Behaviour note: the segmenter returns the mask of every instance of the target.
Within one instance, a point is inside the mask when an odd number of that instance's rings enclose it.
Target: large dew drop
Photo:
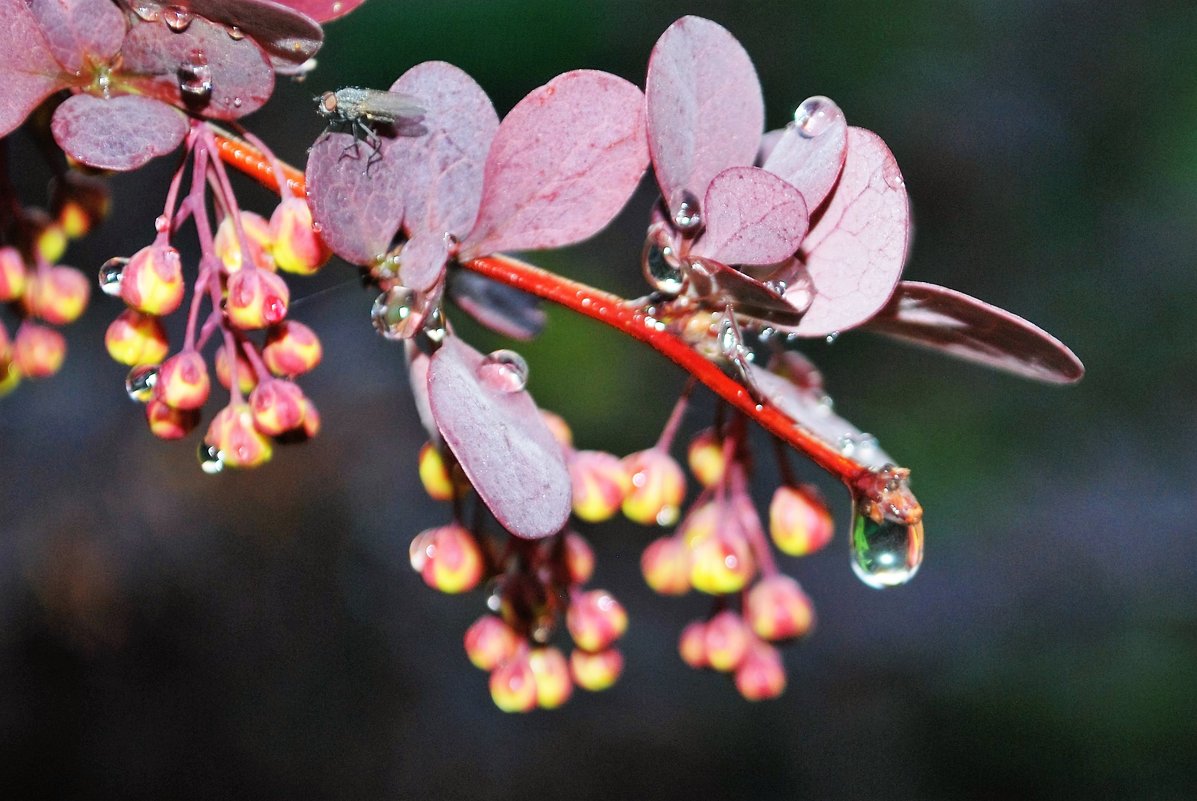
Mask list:
[[[116,296],[120,294],[123,272],[129,259],[122,257],[114,257],[104,262],[99,269],[98,281],[101,291],[110,296]]]
[[[132,368],[126,377],[125,388],[130,399],[139,403],[146,403],[152,398],[154,388],[157,382],[159,371],[159,365],[140,365]]]
[[[424,320],[424,302],[417,293],[403,286],[393,286],[376,298],[371,311],[371,319],[376,330],[385,338],[392,340],[409,339],[419,333]]]
[[[852,569],[860,580],[870,587],[882,589],[903,585],[914,576],[922,562],[924,550],[924,533],[921,507],[908,487],[909,470],[888,466],[858,483],[854,491],[854,507],[850,540]]]
[[[836,116],[838,107],[833,100],[823,96],[815,96],[807,99],[801,103],[794,113],[794,124],[799,133],[805,138],[814,138],[819,136],[829,129]]]
[[[646,280],[656,290],[669,296],[676,296],[683,290],[685,283],[685,275],[668,239],[662,232],[650,230],[642,254],[642,270]]]
[[[500,349],[488,354],[477,367],[477,375],[481,383],[490,389],[505,393],[521,392],[526,386],[529,372],[529,368],[524,358],[512,350]]]
[[[177,33],[181,33],[187,30],[190,26],[193,19],[193,15],[188,9],[174,4],[163,9],[161,13],[161,18],[171,30]]]

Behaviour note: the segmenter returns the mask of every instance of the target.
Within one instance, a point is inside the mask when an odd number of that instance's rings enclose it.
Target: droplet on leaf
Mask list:
[[[828,130],[836,119],[838,108],[834,101],[824,96],[815,96],[807,99],[799,105],[794,114],[794,124],[800,134],[806,138],[816,138]]]
[[[119,296],[121,288],[121,282],[125,266],[129,262],[129,258],[115,257],[104,262],[99,269],[98,282],[102,291],[109,296]]]
[[[529,368],[525,359],[513,350],[501,349],[488,354],[478,366],[477,370],[478,378],[483,385],[491,389],[506,393],[521,392],[527,384]]]
[[[371,311],[371,319],[376,330],[385,338],[392,340],[408,339],[418,334],[425,318],[424,307],[425,301],[419,294],[403,286],[395,286],[380,295],[375,301]]]
[[[157,381],[159,369],[158,365],[140,365],[131,369],[126,378],[125,387],[127,393],[131,400],[140,403],[147,403],[151,398]]]
[[[161,18],[171,30],[177,33],[182,33],[189,27],[193,19],[192,13],[185,8],[175,5],[171,5],[162,10],[161,14]]]
[[[676,201],[670,204],[674,225],[684,233],[694,233],[702,226],[702,218],[698,198],[692,193],[683,189],[678,195]]]
[[[685,286],[685,275],[672,247],[664,237],[651,230],[642,252],[642,268],[645,278],[652,287],[658,291],[671,296],[679,294]]]
[[[212,88],[212,71],[203,52],[195,49],[190,55],[188,60],[179,65],[178,74],[180,91],[187,97],[195,101],[203,102],[211,98]]]

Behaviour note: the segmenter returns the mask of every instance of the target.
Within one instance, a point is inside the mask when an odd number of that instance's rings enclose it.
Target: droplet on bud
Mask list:
[[[650,230],[642,252],[642,271],[649,284],[658,291],[671,296],[679,294],[683,290],[685,283],[685,275],[672,246],[668,241],[667,233],[662,229]]]
[[[422,299],[417,293],[405,287],[396,285],[377,297],[371,311],[371,320],[376,330],[385,338],[391,340],[409,339],[418,333],[424,318]]]
[[[799,133],[806,138],[814,138],[824,133],[831,125],[837,115],[838,107],[833,100],[823,96],[815,96],[807,99],[799,105],[794,114],[794,123]]]
[[[529,371],[527,363],[522,356],[512,350],[500,349],[488,354],[478,366],[477,371],[478,378],[483,385],[498,392],[511,393],[520,392],[526,387]]]
[[[159,365],[140,365],[131,369],[126,378],[125,385],[126,391],[131,400],[140,403],[146,403],[151,399],[154,388],[157,383],[159,369]]]
[[[215,446],[204,442],[200,442],[197,453],[198,458],[201,468],[206,474],[213,475],[220,473],[224,468],[224,457],[220,450]]]
[[[180,90],[187,98],[201,103],[210,98],[212,90],[212,71],[203,52],[198,50],[192,50],[188,60],[180,64],[177,71]]]
[[[697,231],[702,225],[702,218],[698,198],[692,193],[687,190],[681,190],[674,201],[669,204],[674,224],[683,233],[690,234]]]
[[[909,470],[888,466],[858,484],[854,491],[854,505],[851,538],[851,559],[854,572],[868,586],[879,589],[898,586],[910,580],[920,568],[924,550],[924,533],[921,508],[908,487]]]
[[[129,258],[115,257],[107,260],[100,266],[98,277],[99,286],[104,293],[110,296],[120,296],[121,282],[125,266],[129,262]]]

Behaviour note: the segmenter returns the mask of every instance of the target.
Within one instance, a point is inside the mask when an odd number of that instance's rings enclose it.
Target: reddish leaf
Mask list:
[[[475,489],[499,522],[516,536],[532,539],[549,536],[560,530],[567,520],[571,505],[571,485],[561,448],[545,424],[534,401],[525,391],[505,392],[491,388],[480,381],[477,373],[485,357],[455,337],[447,337],[432,357],[427,379],[431,410],[441,434]]]
[[[776,175],[756,167],[733,167],[720,172],[711,182],[703,202],[705,230],[693,248],[694,255],[707,257],[729,265],[737,264],[754,265],[772,264],[788,258],[796,252],[807,232],[807,208],[799,191]]]
[[[138,168],[153,158],[169,153],[177,147],[187,132],[186,118],[179,110],[152,99],[133,95],[118,96],[108,99],[80,93],[68,99],[54,113],[51,128],[58,145],[76,160],[97,168],[123,171]]]
[[[794,122],[785,129],[763,165],[765,169],[783,178],[801,192],[810,210],[816,209],[826,198],[838,179],[845,160],[848,127],[842,110],[832,101],[826,98],[809,98],[799,108]]]
[[[161,22],[135,24],[127,36],[122,50],[123,72],[144,77],[154,94],[208,118],[219,119],[235,119],[260,108],[271,95],[274,85],[274,70],[264,52],[249,38],[235,39],[221,26],[197,17],[181,32],[175,32]],[[202,72],[210,79],[210,94],[185,94],[180,91],[180,83],[188,71],[194,76]]]
[[[120,50],[126,30],[125,18],[118,7],[109,0],[28,0],[28,4],[40,24],[47,41],[57,61],[70,72],[79,72],[89,63],[106,63]]]
[[[404,177],[403,185],[406,207],[405,228],[413,235],[420,232],[441,236],[450,233],[461,239],[468,234],[476,219],[481,198],[486,157],[499,125],[498,117],[487,95],[470,76],[458,68],[443,62],[425,62],[410,69],[392,85],[391,90],[416,98],[425,110],[420,126],[426,132],[421,136],[400,137],[393,141],[388,153]]]
[[[865,329],[945,352],[961,358],[1025,377],[1050,383],[1074,383],[1084,375],[1084,366],[1063,343],[1023,318],[954,290],[931,284],[909,281],[900,283],[887,306],[866,324]]]
[[[620,211],[635,189],[649,161],[644,126],[644,98],[638,89],[628,82],[603,72],[582,70],[564,73],[528,95],[510,112],[499,127],[486,162],[482,204],[478,220],[463,247],[462,257],[467,259],[500,251],[558,247],[580,241],[598,232]]]
[[[898,280],[905,262],[910,226],[908,201],[903,179],[893,156],[880,138],[865,129],[850,127],[848,135],[848,148],[841,178],[822,216],[810,231],[803,246],[804,260],[816,296],[796,332],[805,336],[821,336],[853,327],[868,319],[884,305]]]
[[[326,22],[344,16],[362,4],[366,0],[278,0],[279,4],[286,6],[307,16],[318,22]]]
[[[431,289],[441,280],[449,254],[445,235],[418,231],[404,244],[400,258],[401,265],[400,279],[405,286],[417,292],[425,292]]]
[[[736,39],[720,25],[700,17],[686,16],[671,25],[657,41],[650,58],[646,84],[649,143],[656,177],[671,215],[676,212],[683,191],[701,199],[714,176],[727,167],[752,165],[760,145],[764,122],[764,110],[759,81],[750,58]]]
[[[546,316],[536,297],[466,270],[456,270],[450,274],[448,289],[453,301],[482,325],[504,336],[520,340],[530,340],[540,333],[546,322]]]
[[[28,6],[23,0],[0,0],[0,73],[4,78],[4,89],[0,96],[0,137],[5,136],[19,125],[36,106],[59,87],[63,69],[54,58],[50,46]]]
[[[137,0],[137,13],[144,20],[157,20],[164,12],[175,13],[181,10],[223,26],[224,36],[229,37],[230,30],[238,38],[242,36],[251,39],[270,54],[290,63],[300,64],[315,55],[322,43],[323,31],[313,18],[294,8],[294,3],[280,3],[269,0],[166,0]]]
[[[388,139],[380,139],[380,156],[372,166],[367,166],[375,154],[370,143],[355,140],[351,134],[329,132],[320,137],[310,151],[306,171],[306,186],[314,220],[321,228],[321,235],[334,252],[349,262],[365,266],[372,265],[387,252],[401,225],[404,212],[403,193],[404,177],[387,156]]]
[[[431,440],[439,440],[440,434],[431,411],[428,390],[428,374],[430,362],[429,356],[424,352],[411,339],[404,342],[409,374],[409,381],[417,414],[420,419],[421,423]]]

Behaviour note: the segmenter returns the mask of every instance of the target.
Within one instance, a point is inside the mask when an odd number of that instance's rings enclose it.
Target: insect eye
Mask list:
[[[323,93],[320,99],[320,106],[322,110],[328,113],[336,112],[337,106],[337,99],[335,93],[328,90],[327,92]]]

